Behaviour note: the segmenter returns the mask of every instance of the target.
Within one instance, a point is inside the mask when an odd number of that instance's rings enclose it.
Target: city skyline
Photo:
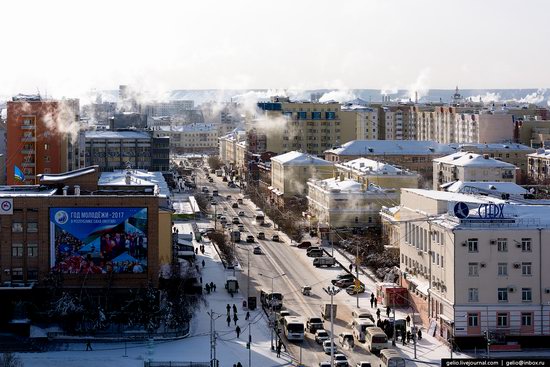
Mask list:
[[[540,46],[550,33],[544,18],[550,5],[542,1],[497,1],[444,3],[428,0],[420,2],[349,1],[345,7],[330,1],[279,2],[275,5],[244,0],[230,3],[220,2],[180,3],[165,1],[154,8],[143,2],[108,2],[79,3],[78,8],[69,2],[47,3],[4,4],[5,14],[25,14],[26,24],[21,24],[19,16],[7,17],[0,25],[10,57],[4,58],[5,73],[0,77],[0,95],[39,91],[56,96],[81,96],[91,89],[111,89],[113,85],[129,84],[154,93],[175,89],[345,89],[368,88],[385,90],[406,89],[419,90],[451,88],[458,84],[462,88],[542,88],[550,86],[550,77],[545,71],[545,50]],[[529,29],[517,25],[521,19],[529,19]],[[20,57],[31,52],[30,57]]]

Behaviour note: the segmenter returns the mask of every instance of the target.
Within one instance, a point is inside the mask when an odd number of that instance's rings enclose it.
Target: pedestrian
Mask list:
[[[374,301],[374,307],[377,308],[377,299],[375,296]]]
[[[210,287],[208,283],[205,285],[205,287],[207,294],[210,294]]]
[[[387,306],[386,308],[386,312],[388,319],[390,316],[391,309],[390,306]]]
[[[411,336],[411,332],[409,331],[407,331],[407,343],[410,342]]]
[[[235,325],[237,325],[237,321],[239,320],[237,314],[234,314],[233,320]]]
[[[213,286],[215,292],[216,290],[216,284],[214,282]]]
[[[422,338],[422,333],[420,327],[417,334],[418,336],[418,340],[421,340]]]
[[[410,324],[410,320],[411,321],[410,315],[407,315],[406,320],[407,326],[411,325]]]
[[[233,304],[233,310],[234,314],[237,314],[237,308],[235,304]]]
[[[381,321],[378,317],[376,325],[380,328],[382,325]]]
[[[226,307],[228,316],[229,316],[231,308],[231,307],[228,303]]]
[[[231,317],[228,315],[226,319],[228,327],[230,327]]]
[[[210,282],[210,287],[213,292],[214,290],[214,283],[212,282]]]
[[[198,254],[198,248],[195,248],[195,254]]]
[[[380,321],[380,316],[381,312],[379,308],[378,308],[376,312],[377,317]]]
[[[200,270],[198,265],[195,265],[195,266],[197,273],[200,273]]]
[[[202,284],[203,283],[202,276],[200,278],[200,283]]]
[[[375,296],[374,293],[375,292],[371,293],[371,295],[370,299],[371,307],[372,309],[375,300]]]
[[[241,329],[238,325],[235,330],[237,335],[237,339],[238,338],[240,337]]]
[[[353,268],[353,264],[350,263],[349,267],[349,271],[352,272]]]
[[[202,262],[202,266],[204,269],[205,266],[205,262],[203,258]]]
[[[281,348],[281,343],[278,343],[276,350],[277,350],[277,357],[280,358]]]
[[[236,366],[237,367],[243,367],[240,361],[239,361]]]
[[[201,252],[204,256],[205,250],[205,249],[204,245],[201,245]]]
[[[86,347],[86,351],[93,351],[91,344],[91,341],[89,340],[87,340]]]
[[[246,313],[245,320],[249,320],[250,314],[248,310]]]

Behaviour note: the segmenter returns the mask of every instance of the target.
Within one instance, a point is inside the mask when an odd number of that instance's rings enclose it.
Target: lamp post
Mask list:
[[[270,307],[270,319],[271,317],[273,323],[273,327],[271,329],[271,350],[275,350],[273,342],[274,336],[274,329],[276,324],[274,316],[273,303],[274,284],[274,280],[283,276],[287,274],[283,273],[275,276],[271,276],[261,273],[258,275],[271,279],[271,286]]]
[[[247,251],[247,308],[250,309],[249,305],[250,295],[250,251],[248,248],[244,248],[240,246],[236,246],[239,248]],[[251,324],[249,319],[248,322],[248,332],[249,330],[248,337],[248,367],[251,367],[251,340],[252,342],[251,333]]]
[[[330,337],[331,343],[331,367],[334,367],[334,312],[334,308],[333,297],[341,291],[341,289],[333,286],[331,286],[322,289],[329,295],[330,295],[331,301],[330,313],[331,329],[331,333]]]

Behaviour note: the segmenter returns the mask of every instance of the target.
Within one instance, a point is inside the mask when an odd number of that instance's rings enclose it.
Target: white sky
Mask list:
[[[225,0],[133,1],[115,0],[43,1],[3,1],[0,25],[3,50],[0,63],[0,96],[39,90],[57,96],[78,96],[90,89],[116,89],[119,84],[130,84],[152,90],[215,88],[406,88],[415,84],[420,88],[452,88],[457,84],[462,88],[534,88],[550,86],[550,74],[548,70],[550,30],[548,22],[550,0],[342,0],[338,1],[310,0]]]

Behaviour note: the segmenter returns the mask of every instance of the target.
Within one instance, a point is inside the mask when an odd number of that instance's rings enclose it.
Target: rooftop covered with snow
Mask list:
[[[349,161],[336,164],[336,167],[357,171],[359,173],[369,175],[415,175],[414,173],[397,167],[393,165],[370,159],[362,157]]]
[[[293,151],[280,155],[272,157],[270,161],[279,163],[283,165],[303,165],[305,166],[316,165],[330,166],[334,165],[330,162],[312,155],[296,151]]]
[[[449,164],[456,166],[465,167],[476,167],[499,168],[505,168],[514,169],[515,167],[513,164],[501,161],[490,157],[486,155],[485,156],[480,154],[467,152],[458,152],[439,158],[432,160],[436,163],[440,163]]]
[[[446,187],[446,191],[450,192],[471,193],[492,193],[499,194],[503,193],[515,195],[523,195],[529,193],[526,189],[512,182],[467,182],[457,181],[452,183]]]
[[[309,186],[316,186],[322,189],[333,192],[350,193],[359,193],[372,194],[376,193],[383,194],[389,192],[397,192],[393,189],[385,189],[378,186],[374,184],[364,185],[354,180],[349,179],[341,180],[337,178],[328,178],[330,179],[318,180],[311,179],[307,182]]]
[[[100,130],[102,131],[96,130],[98,131],[85,131],[85,138],[88,139],[138,139],[150,140],[151,136],[146,132],[134,131],[130,131],[124,130],[120,131]]]
[[[155,194],[170,197],[170,190],[161,172],[151,172],[142,170],[130,169],[128,170],[116,170],[112,172],[102,172],[98,185],[105,187],[115,187],[122,188],[126,186],[153,186]]]
[[[346,143],[341,146],[325,151],[326,154],[333,154],[347,156],[392,155],[432,155],[437,154],[439,155],[455,153],[456,149],[447,144],[441,144],[435,141],[390,140],[354,140]]]

